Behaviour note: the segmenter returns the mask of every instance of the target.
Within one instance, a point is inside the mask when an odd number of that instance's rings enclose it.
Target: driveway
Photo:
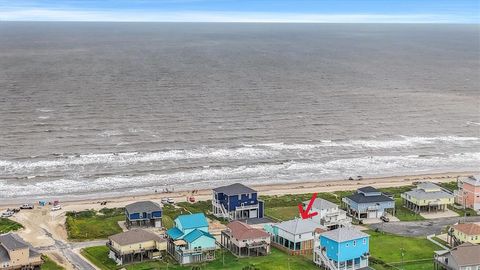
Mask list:
[[[379,230],[400,235],[407,236],[427,236],[433,234],[440,234],[443,228],[448,225],[452,225],[461,221],[465,221],[464,217],[452,217],[448,218],[434,219],[421,221],[399,222],[391,222],[387,223],[373,224],[369,225],[370,228]],[[472,217],[466,217],[466,222],[480,222],[480,216],[474,216]]]

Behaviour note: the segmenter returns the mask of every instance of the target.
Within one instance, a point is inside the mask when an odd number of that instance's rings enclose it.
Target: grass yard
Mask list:
[[[182,214],[186,214],[186,212],[179,208],[175,208],[174,206],[169,204],[165,204],[164,206],[163,204],[162,222],[164,227],[168,229],[172,227],[173,227],[174,223],[173,220],[177,217]]]
[[[272,247],[272,251],[269,256],[261,257],[255,257],[238,259],[230,253],[226,251],[217,251],[216,260],[211,262],[195,265],[181,266],[173,262],[171,258],[167,256],[166,261],[155,261],[140,263],[124,266],[128,270],[149,270],[154,269],[161,270],[165,269],[178,270],[190,270],[195,266],[199,266],[203,270],[226,269],[241,270],[248,266],[252,266],[258,269],[262,270],[303,269],[301,270],[317,269],[310,257],[290,256]],[[97,246],[99,247],[86,248],[82,250],[82,254],[98,267],[103,270],[109,270],[118,269],[114,262],[108,258],[108,247],[104,246]],[[225,252],[223,260],[222,259],[222,252]]]
[[[81,254],[96,266],[101,269],[104,270],[114,270],[118,268],[115,262],[108,257],[109,252],[109,248],[106,246],[93,246],[95,247],[91,247],[85,248],[81,250]]]
[[[105,208],[97,212],[98,211],[89,210],[78,212],[67,212],[66,225],[69,240],[77,240],[82,241],[94,239],[104,239],[116,233],[122,232],[122,230],[118,224],[118,222],[125,219],[123,208],[117,208],[109,209]]]
[[[287,207],[283,207],[267,208],[265,210],[265,215],[275,220],[283,221],[292,219],[299,216],[299,211],[298,206],[285,206]]]
[[[452,192],[453,192],[453,191],[458,189],[457,182],[455,181],[451,181],[453,182],[440,183],[438,184],[442,187]]]
[[[410,261],[428,259],[432,259],[435,250],[439,250],[442,249],[425,238],[417,237],[407,237],[386,233],[369,230],[367,232],[370,236],[370,252],[374,258],[378,259],[390,264],[394,263],[398,263],[402,261],[402,247],[404,255],[403,260],[406,261]]]
[[[16,231],[23,228],[24,227],[20,224],[16,222],[6,218],[0,218],[0,234],[7,233],[7,232]]]
[[[63,270],[66,269],[62,267],[48,257],[46,256],[42,256],[42,258],[44,261],[40,269],[43,270]]]

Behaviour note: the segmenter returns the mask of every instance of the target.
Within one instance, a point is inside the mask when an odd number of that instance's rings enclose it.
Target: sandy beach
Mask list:
[[[409,185],[415,182],[423,181],[444,182],[454,181],[460,176],[474,175],[474,172],[446,172],[442,173],[433,173],[403,176],[379,177],[365,178],[361,180],[324,180],[304,182],[296,182],[284,184],[258,185],[252,185],[262,195],[273,195],[300,194],[318,192],[330,192],[342,190],[354,190],[359,187],[368,185],[379,188],[386,187],[393,187]],[[98,197],[93,194],[91,198],[66,200],[61,202],[63,209],[67,211],[80,211],[86,209],[100,209],[106,207],[110,208],[117,207],[121,207],[133,202],[143,200],[152,200],[157,201],[163,198],[173,198],[176,202],[187,201],[187,197],[191,195],[191,191],[177,191],[169,193],[161,192],[151,194],[120,196],[112,198],[110,197],[106,198],[99,194]],[[211,189],[203,189],[195,191],[195,200],[207,200],[211,198]],[[18,207],[18,203],[4,203],[0,202],[0,209]],[[100,205],[100,201],[107,201],[107,206]]]

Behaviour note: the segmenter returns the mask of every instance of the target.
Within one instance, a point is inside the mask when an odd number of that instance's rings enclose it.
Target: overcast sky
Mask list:
[[[181,22],[317,22],[340,23],[480,23],[480,0],[474,0],[304,0],[156,0],[37,0],[0,0],[0,20],[7,21],[158,21]]]

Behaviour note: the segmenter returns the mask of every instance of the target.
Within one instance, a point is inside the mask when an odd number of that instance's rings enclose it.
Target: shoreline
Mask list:
[[[279,184],[249,185],[257,190],[260,195],[275,195],[300,194],[318,192],[330,192],[342,190],[354,190],[362,186],[372,186],[377,188],[394,187],[410,185],[415,182],[422,181],[447,182],[456,181],[458,176],[466,176],[476,174],[472,171],[463,171],[459,172],[438,172],[417,174],[411,175],[367,177],[360,180],[335,179],[312,181],[281,183]],[[87,198],[74,198],[62,200],[61,204],[63,208],[69,211],[79,211],[87,209],[96,209],[118,207],[122,207],[129,203],[141,200],[154,200],[158,201],[167,197],[172,198],[177,202],[187,201],[187,197],[191,195],[192,190],[182,190],[169,193],[163,192],[144,194],[133,194],[111,197],[100,194],[92,194],[92,196]],[[211,199],[211,188],[207,189],[200,189],[196,191],[195,196],[196,201],[203,201]],[[5,201],[5,203],[0,202],[0,208],[8,208],[17,207],[23,202]],[[107,205],[100,205],[100,201],[107,201]]]

